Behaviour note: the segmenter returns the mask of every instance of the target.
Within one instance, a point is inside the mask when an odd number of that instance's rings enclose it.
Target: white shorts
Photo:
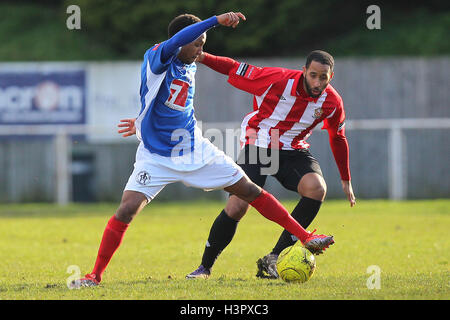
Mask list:
[[[187,163],[177,164],[177,159],[165,157],[149,152],[144,146],[142,142],[139,146],[136,153],[136,161],[134,165],[134,169],[125,187],[125,191],[135,191],[143,193],[147,198],[149,202],[168,184],[175,182],[181,182],[187,186],[204,189],[206,191],[210,191],[216,189],[222,189],[232,185],[239,181],[245,174],[243,170],[228,156],[224,152],[217,148],[208,140],[204,139],[201,143],[202,149],[208,156],[204,160],[204,164],[197,161],[191,164]]]

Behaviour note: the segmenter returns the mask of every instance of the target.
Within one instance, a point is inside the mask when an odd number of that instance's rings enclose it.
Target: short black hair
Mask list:
[[[168,37],[170,38],[176,34],[178,32],[188,26],[195,23],[202,21],[200,18],[194,15],[190,14],[181,14],[173,19],[169,24],[168,27]]]
[[[332,55],[324,51],[320,50],[315,50],[311,52],[307,55],[306,62],[306,67],[307,69],[310,65],[312,61],[315,61],[325,65],[329,65],[330,67],[331,72],[333,72],[334,64],[334,59]]]

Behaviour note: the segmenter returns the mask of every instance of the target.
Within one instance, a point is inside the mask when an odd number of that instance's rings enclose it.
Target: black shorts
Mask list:
[[[297,192],[297,187],[302,177],[308,173],[313,172],[323,176],[319,163],[311,154],[308,150],[300,149],[298,150],[279,150],[279,164],[277,172],[272,174],[286,189]],[[262,174],[260,169],[270,167],[274,163],[268,163],[272,153],[270,149],[260,148],[253,145],[246,145],[244,149],[240,152],[237,163],[252,181],[261,187],[264,187],[267,178],[267,174]],[[260,156],[262,152],[263,157]]]

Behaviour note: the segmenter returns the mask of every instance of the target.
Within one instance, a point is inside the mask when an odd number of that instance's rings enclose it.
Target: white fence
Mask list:
[[[424,118],[422,119],[383,119],[361,120],[347,120],[346,125],[346,131],[361,130],[367,130],[371,131],[384,130],[388,130],[389,134],[387,143],[389,187],[389,198],[395,200],[405,199],[408,185],[406,173],[408,162],[404,155],[407,153],[404,134],[405,129],[450,129],[450,118]],[[71,153],[72,155],[70,135],[90,135],[103,134],[111,131],[111,127],[87,126],[82,125],[68,126],[55,126],[41,125],[39,126],[4,126],[0,127],[0,136],[17,135],[29,136],[44,135],[49,135],[54,136],[56,172],[55,195],[56,202],[61,205],[65,205],[71,201]],[[222,122],[214,123],[210,122],[201,124],[206,136],[209,129],[219,130],[223,132],[228,129],[232,129],[239,130],[240,123],[236,122]],[[123,139],[123,143],[136,142],[134,139]]]

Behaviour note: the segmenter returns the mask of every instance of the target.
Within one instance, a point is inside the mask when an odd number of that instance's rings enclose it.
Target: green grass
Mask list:
[[[242,220],[233,241],[217,261],[210,280],[187,281],[183,277],[198,266],[211,223],[223,207],[223,202],[166,203],[156,202],[151,204],[137,217],[128,230],[123,243],[110,263],[100,287],[69,291],[66,285],[67,269],[70,265],[80,266],[82,274],[91,271],[105,224],[116,208],[116,204],[73,205],[62,207],[40,204],[0,205],[0,299],[147,299],[158,300],[191,299],[198,300],[221,299],[257,300],[262,299],[450,299],[449,277],[450,243],[447,233],[450,225],[450,200],[411,201],[405,202],[361,201],[352,209],[343,201],[326,201],[312,226],[317,228],[320,233],[332,233],[337,243],[317,259],[317,269],[311,280],[303,284],[287,284],[280,280],[256,279],[256,260],[272,248],[282,229],[277,225],[265,219],[252,209]],[[366,285],[368,277],[367,268],[372,265],[381,267],[381,289],[369,290]],[[296,202],[283,202],[290,211]]]

